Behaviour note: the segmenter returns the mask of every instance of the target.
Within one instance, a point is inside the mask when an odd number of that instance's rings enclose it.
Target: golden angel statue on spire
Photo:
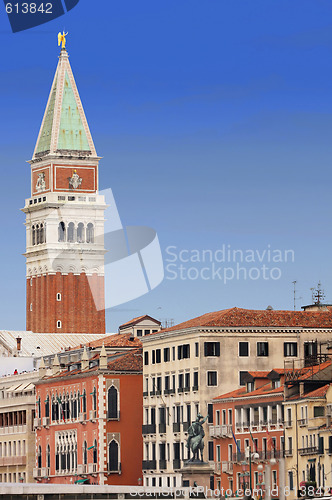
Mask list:
[[[68,35],[68,31],[66,34],[63,30],[62,34],[60,31],[58,34],[58,43],[59,47],[62,41],[62,49],[65,49],[66,41],[66,36]]]

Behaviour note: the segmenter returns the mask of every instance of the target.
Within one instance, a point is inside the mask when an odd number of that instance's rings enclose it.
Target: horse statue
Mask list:
[[[205,435],[203,425],[209,416],[204,417],[199,413],[198,413],[196,421],[192,423],[188,430],[188,439],[186,445],[188,449],[192,451],[193,457],[187,461],[190,462],[199,461],[203,462],[203,455],[204,443],[203,439]],[[201,459],[199,459],[199,451],[200,453]]]

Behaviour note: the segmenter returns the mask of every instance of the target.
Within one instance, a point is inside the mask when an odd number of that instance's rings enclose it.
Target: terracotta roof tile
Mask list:
[[[136,337],[132,337],[130,333],[125,333],[123,334],[113,334],[103,338],[92,341],[86,344],[85,343],[86,347],[95,348],[101,347],[103,344],[107,347],[127,347],[138,348],[142,346],[141,340]],[[82,346],[76,346],[70,350],[75,350],[80,348]]]
[[[277,310],[251,310],[234,307],[234,308],[208,313],[166,329],[162,330],[162,332],[179,330],[188,328],[211,327],[291,327],[316,328],[332,328],[332,314],[329,310],[325,311],[299,311]]]

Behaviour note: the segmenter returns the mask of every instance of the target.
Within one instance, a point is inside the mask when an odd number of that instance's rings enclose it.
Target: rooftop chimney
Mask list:
[[[17,350],[18,352],[21,351],[21,342],[22,338],[18,336],[16,339],[17,343]]]

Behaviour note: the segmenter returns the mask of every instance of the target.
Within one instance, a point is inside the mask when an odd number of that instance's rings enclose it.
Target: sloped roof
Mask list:
[[[74,333],[70,334],[62,333],[35,333],[28,331],[12,331],[0,330],[0,342],[9,349],[12,353],[16,352],[17,343],[16,338],[21,337],[21,350],[20,352],[22,356],[34,356],[39,357],[57,353],[62,350],[89,343],[95,341],[102,343],[102,339],[109,337],[109,334],[86,334]]]
[[[102,347],[103,343],[107,347],[118,347],[141,348],[142,344],[140,339],[136,337],[132,337],[130,333],[126,333],[122,334],[114,334],[103,337],[99,339],[93,340],[85,344],[86,347],[95,348]],[[72,350],[79,349],[81,345],[79,345],[72,348]]]
[[[229,309],[208,313],[166,329],[161,330],[161,332],[173,331],[191,328],[208,327],[269,327],[273,328],[282,327],[323,328],[332,328],[332,314],[329,310],[316,312],[317,311],[298,311],[276,310],[251,310],[234,307]],[[156,333],[152,333],[149,335],[156,335]]]
[[[76,154],[82,157],[82,153],[97,156],[92,138],[84,112],[70,64],[67,51],[62,48],[59,58],[58,64],[43,118],[34,153],[33,159],[42,157],[48,154],[55,154],[65,151],[70,151],[71,156]]]
[[[280,394],[280,397],[283,397],[284,386],[282,385],[276,388],[271,388],[270,382],[251,392],[246,392],[246,388],[244,387],[219,396],[213,398],[213,401],[217,401],[232,398],[236,399],[237,398],[241,398],[241,399],[254,397],[257,396],[268,395],[275,396]]]
[[[121,329],[125,327],[133,326],[145,319],[149,319],[159,325],[162,323],[158,320],[148,315],[143,315],[138,317],[137,317],[127,322],[126,322],[119,326],[119,329]]]

